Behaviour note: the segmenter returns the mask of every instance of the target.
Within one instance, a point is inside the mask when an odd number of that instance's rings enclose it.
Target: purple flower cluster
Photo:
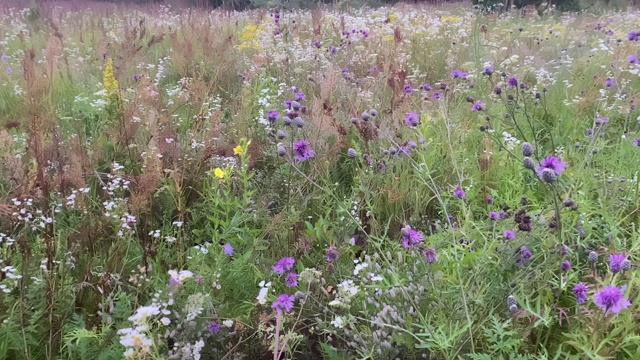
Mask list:
[[[456,78],[466,79],[468,77],[468,73],[463,71],[459,69],[455,69],[450,73],[451,77],[455,79]]]
[[[407,248],[411,248],[418,245],[424,241],[424,237],[422,233],[416,230],[412,229],[410,225],[406,225],[401,231],[401,238],[403,247]]]

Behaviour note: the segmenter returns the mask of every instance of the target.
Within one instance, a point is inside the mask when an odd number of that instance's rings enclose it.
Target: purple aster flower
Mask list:
[[[450,73],[451,77],[455,79],[456,78],[466,79],[468,75],[468,73],[463,71],[459,69],[455,69]]]
[[[615,253],[617,254],[613,254],[609,255],[609,266],[611,271],[615,273],[619,272],[621,271],[623,266],[622,265],[627,259],[626,255],[621,253]]]
[[[272,304],[272,308],[281,313],[283,310],[287,312],[290,312],[293,307],[295,299],[294,295],[281,294]]]
[[[296,102],[297,101],[301,101],[306,99],[305,94],[301,92],[297,92],[295,95]]]
[[[464,199],[466,198],[466,194],[465,192],[459,184],[454,190],[454,196],[459,199]]]
[[[483,110],[486,105],[484,101],[478,100],[473,105],[472,104],[471,111],[479,111]]]
[[[515,239],[516,235],[514,231],[510,229],[508,229],[504,231],[503,235],[506,240],[511,240]]]
[[[516,77],[512,76],[510,77],[509,77],[507,81],[508,87],[510,89],[516,88],[518,85],[518,81]]]
[[[634,146],[636,147],[640,147],[640,138],[636,138],[633,143]]]
[[[628,308],[631,304],[627,299],[623,298],[626,286],[622,286],[622,288],[619,288],[613,285],[609,285],[604,287],[594,295],[594,302],[604,311],[605,317],[610,312],[617,314],[623,309]]]
[[[576,284],[573,288],[573,292],[576,298],[576,302],[579,304],[582,304],[586,302],[588,289],[586,284],[582,282]]]
[[[310,141],[303,139],[301,139],[294,142],[293,146],[293,150],[296,155],[294,157],[297,162],[302,162],[310,159],[314,157],[314,150],[310,146]]]
[[[276,110],[273,109],[269,111],[267,115],[268,120],[272,122],[277,120],[280,116],[279,112]]]
[[[211,334],[215,334],[219,332],[220,330],[220,325],[218,321],[213,321],[208,324],[208,330]]]
[[[232,256],[234,252],[234,248],[229,244],[228,243],[223,246],[223,252],[225,255]]]
[[[332,246],[328,248],[326,252],[326,258],[327,262],[331,262],[337,259],[338,257],[338,252],[336,248],[337,247]]]
[[[285,280],[287,288],[288,287],[294,287],[298,285],[298,274],[294,272],[291,272],[287,274]]]
[[[489,214],[489,219],[493,220],[497,220],[501,217],[500,216],[497,212],[493,211],[492,210]]]
[[[435,248],[431,248],[423,250],[423,254],[425,257],[428,263],[431,264],[438,261],[438,256]]]
[[[401,231],[401,237],[402,243],[404,248],[410,248],[422,242],[423,242],[424,238],[423,234],[416,230],[412,229],[410,225],[406,225]]]
[[[613,78],[607,78],[605,81],[605,86],[608,87],[612,87],[617,85],[617,83],[615,79]]]
[[[406,114],[405,119],[407,126],[411,127],[415,127],[419,125],[420,123],[419,115],[418,114],[414,112],[411,112]]]
[[[571,263],[567,260],[563,260],[561,263],[561,269],[563,272],[567,272],[571,267]]]
[[[639,60],[637,56],[635,55],[629,55],[628,58],[628,63],[634,65],[639,63]]]
[[[411,84],[405,84],[403,89],[404,93],[409,95],[413,93],[413,88]]]
[[[287,271],[291,269],[295,263],[295,258],[285,257],[281,259],[273,266],[273,269],[274,273],[282,274]]]
[[[631,31],[630,33],[629,31],[627,38],[631,41],[636,41],[640,40],[640,31]]]
[[[540,166],[536,170],[536,172],[541,179],[545,169],[549,169],[553,171],[555,175],[559,175],[563,173],[567,163],[563,161],[557,157],[553,156],[548,156],[540,162]]]

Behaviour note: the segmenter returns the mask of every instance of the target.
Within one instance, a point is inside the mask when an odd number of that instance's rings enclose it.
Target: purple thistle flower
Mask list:
[[[640,147],[640,138],[636,138],[633,143],[634,146],[636,147]]]
[[[628,63],[634,65],[639,63],[639,60],[637,56],[635,55],[629,55],[628,58]]]
[[[472,104],[471,111],[479,111],[483,110],[486,105],[484,101],[478,100],[473,105]]]
[[[273,266],[273,269],[274,273],[281,274],[291,269],[295,263],[295,258],[285,257],[281,259]]]
[[[409,95],[413,93],[413,88],[411,84],[405,84],[403,90],[405,94]]]
[[[301,101],[306,99],[305,94],[301,92],[297,92],[295,95],[296,102],[297,101]]]
[[[294,295],[281,294],[272,304],[272,308],[279,312],[280,314],[283,310],[289,313],[292,309],[294,304],[295,299]]]
[[[489,76],[493,74],[494,70],[495,71],[493,66],[489,65],[488,65],[483,68],[482,74],[485,75]]]
[[[455,69],[450,73],[451,77],[455,79],[456,78],[466,79],[468,75],[468,73],[463,71],[459,69]]]
[[[272,122],[276,121],[280,116],[279,112],[276,110],[273,109],[269,111],[267,115],[267,119]]]
[[[225,255],[232,256],[234,252],[234,248],[229,244],[228,243],[223,246],[223,252]]]
[[[493,94],[500,95],[502,92],[502,88],[499,86],[495,86],[493,92],[495,93]]]
[[[297,162],[302,162],[310,159],[314,157],[314,150],[310,146],[310,141],[303,139],[301,139],[294,142],[293,146],[293,150],[296,155],[294,157]]]
[[[328,248],[326,252],[326,258],[327,262],[331,262],[337,259],[339,255],[337,250],[336,247],[332,246]]]
[[[631,41],[636,41],[640,40],[640,31],[632,31],[628,33],[627,39]]]
[[[582,304],[586,302],[587,298],[587,293],[588,289],[586,284],[582,282],[576,284],[573,288],[573,292],[576,298],[576,302],[579,304]]]
[[[614,78],[607,78],[605,81],[605,86],[608,87],[612,87],[617,85],[617,83]]]
[[[499,213],[495,212],[496,211],[491,211],[489,214],[489,219],[494,220],[498,220],[500,217]]]
[[[420,123],[419,115],[418,114],[414,112],[411,112],[406,114],[405,119],[407,126],[411,127],[415,127],[419,125]]]
[[[493,197],[491,195],[487,195],[486,200],[487,204],[493,204]]]
[[[438,261],[438,256],[435,248],[431,248],[423,250],[423,254],[425,257],[428,263],[431,264]]]
[[[416,230],[412,229],[410,225],[406,225],[401,231],[401,237],[402,243],[404,248],[410,248],[424,241],[424,237],[422,233]]]
[[[290,100],[285,100],[283,104],[286,109],[291,109],[292,105],[292,101]]]
[[[519,251],[520,258],[516,261],[521,265],[522,265],[533,256],[532,252],[526,246],[522,246]]]
[[[622,286],[622,288],[619,288],[613,285],[609,285],[604,287],[594,295],[594,301],[604,312],[605,317],[611,312],[617,314],[623,309],[628,308],[631,304],[627,299],[623,298],[626,286]]]
[[[567,272],[571,267],[571,263],[567,260],[563,260],[561,263],[561,269],[563,272]]]
[[[607,117],[597,117],[595,121],[596,124],[599,125],[603,125],[609,122],[609,118]]]
[[[432,88],[430,84],[426,83],[422,85],[421,84],[420,89],[421,89],[425,91],[430,91]]]
[[[508,87],[510,89],[516,88],[518,85],[518,81],[516,77],[512,76],[510,77],[509,77],[507,81]]]
[[[435,100],[440,100],[442,96],[441,91],[438,90],[433,93],[433,96]]]
[[[508,229],[504,231],[503,235],[506,240],[511,240],[515,239],[516,235],[516,234],[513,230],[509,229]]]
[[[213,321],[208,324],[208,330],[211,334],[215,334],[219,332],[220,330],[220,325],[218,321]]]
[[[609,266],[611,271],[615,273],[619,272],[621,271],[623,266],[622,265],[627,259],[626,255],[621,253],[615,253],[617,254],[613,254],[609,255]]]
[[[549,169],[553,171],[555,175],[559,175],[563,173],[567,163],[563,161],[557,157],[553,156],[548,156],[540,162],[540,166],[536,170],[537,175],[542,178],[544,169]]]
[[[466,198],[466,194],[465,192],[459,184],[454,190],[454,196],[459,199],[464,199]]]
[[[287,288],[288,287],[294,287],[298,285],[298,274],[294,272],[292,272],[287,274],[285,280]]]

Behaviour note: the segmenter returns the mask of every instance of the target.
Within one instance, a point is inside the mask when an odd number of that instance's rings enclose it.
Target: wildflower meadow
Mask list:
[[[53,2],[31,7],[0,7],[0,359],[346,359],[640,359],[640,181],[640,11],[601,8],[564,14],[550,5],[537,12],[495,11],[466,3],[433,5],[401,4],[379,8],[338,6],[301,10],[276,8],[240,11],[159,5]]]

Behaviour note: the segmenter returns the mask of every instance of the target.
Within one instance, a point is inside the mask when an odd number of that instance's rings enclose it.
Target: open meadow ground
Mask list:
[[[344,10],[226,12],[164,7],[119,7],[102,4],[74,8],[63,7],[0,8],[0,359],[513,359],[640,359],[640,179],[640,12],[561,14],[483,14],[467,5]]]

